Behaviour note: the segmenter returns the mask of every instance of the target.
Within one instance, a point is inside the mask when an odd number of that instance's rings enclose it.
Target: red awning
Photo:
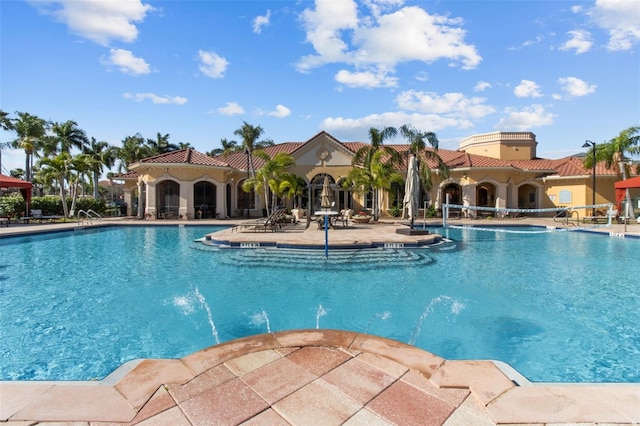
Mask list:
[[[19,188],[26,202],[26,214],[30,213],[29,212],[29,207],[31,199],[32,190],[32,183],[23,180],[0,174],[0,188]]]
[[[0,174],[0,187],[5,188],[32,188],[32,183],[19,179],[4,175]]]
[[[632,178],[616,182],[615,185],[615,189],[616,201],[618,205],[618,209],[620,212],[622,201],[624,200],[626,193],[626,189],[633,188],[640,188],[640,176]]]

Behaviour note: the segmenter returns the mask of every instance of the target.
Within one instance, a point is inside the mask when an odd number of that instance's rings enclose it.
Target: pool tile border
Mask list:
[[[355,417],[363,419],[373,415],[392,421],[400,412],[385,407],[403,402],[410,394],[430,402],[435,419],[460,418],[482,419],[487,424],[601,423],[640,424],[640,384],[528,384],[520,387],[493,361],[449,361],[428,352],[394,340],[349,331],[320,329],[278,332],[247,337],[207,348],[179,359],[148,359],[122,365],[126,373],[119,376],[117,371],[101,382],[0,382],[0,421],[55,422],[136,422],[151,418],[160,423],[169,419],[188,420],[190,413],[200,413],[209,397],[193,398],[208,392],[222,385],[239,391],[254,404],[258,403],[242,378],[247,375],[288,359],[303,367],[315,356],[334,358],[325,368],[315,371],[313,383],[325,392],[331,385],[321,378],[362,364],[344,364],[357,360],[393,377],[394,382],[360,407]],[[290,400],[296,394],[312,402],[314,393],[300,392],[306,385],[302,382],[293,388],[288,396],[280,397],[267,408],[260,402],[250,414],[232,413],[228,415],[272,418],[277,413],[304,417],[304,413],[293,411]],[[420,418],[425,415],[407,406],[406,414]],[[344,354],[335,358],[327,350]],[[353,407],[350,402],[347,412],[353,415]]]

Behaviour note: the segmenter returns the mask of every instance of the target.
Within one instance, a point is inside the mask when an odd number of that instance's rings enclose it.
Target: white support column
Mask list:
[[[133,189],[125,189],[124,192],[124,201],[127,205],[126,209],[126,213],[127,217],[132,215],[133,201]]]
[[[138,188],[138,204],[137,217],[138,219],[142,219],[144,217],[144,213],[143,209],[145,206],[145,201],[143,198],[143,191],[144,185],[145,185],[143,181],[138,181],[137,190]]]
[[[476,205],[476,184],[470,184],[468,185],[461,186],[462,190],[462,204],[465,206]],[[465,216],[475,218],[476,216],[476,210],[466,210]]]
[[[222,182],[223,183],[215,182],[216,192],[216,208],[213,214],[213,218],[219,218],[217,217],[223,218],[225,217],[226,203],[226,183]]]
[[[506,208],[508,185],[504,183],[503,183],[496,185],[496,193],[495,208],[500,209],[504,209]],[[497,217],[500,214],[496,214]]]
[[[179,181],[179,206],[178,217],[183,220],[193,219],[194,210],[193,199],[193,182],[189,182]]]
[[[145,218],[148,219],[153,220],[157,219],[156,192],[156,183],[155,182],[147,184],[145,207]]]

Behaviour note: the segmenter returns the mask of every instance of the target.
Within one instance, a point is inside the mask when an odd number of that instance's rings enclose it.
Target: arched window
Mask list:
[[[211,218],[216,216],[216,186],[208,181],[203,181],[195,183],[193,197],[194,201],[195,217],[198,218]]]
[[[165,180],[157,184],[156,195],[156,202],[158,218],[165,218],[169,219],[178,218],[179,210],[179,200],[180,186],[177,182],[170,180]]]
[[[449,204],[456,204],[461,205],[461,188],[458,184],[454,183],[449,183],[444,187],[442,195],[442,202],[446,202],[447,198],[447,194],[449,197]]]
[[[335,201],[336,192],[337,186],[334,181],[333,177],[327,174],[322,173],[315,176],[311,181],[310,185],[312,197],[311,204],[311,211],[316,211],[320,209],[322,188],[324,183],[325,177],[328,176],[329,178],[330,187],[333,191],[332,196],[332,201],[336,202]]]

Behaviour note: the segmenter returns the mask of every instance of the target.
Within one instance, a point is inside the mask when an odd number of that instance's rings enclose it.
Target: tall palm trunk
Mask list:
[[[626,204],[625,208],[624,217],[629,218],[634,218],[634,212],[633,207],[631,202],[631,198],[630,189],[626,188],[625,194],[626,198]],[[618,162],[618,166],[621,172],[622,180],[626,180],[627,178],[626,173],[626,169],[625,165],[623,161],[619,160]]]
[[[93,171],[93,196],[96,201],[99,197],[99,176],[98,171]]]
[[[60,174],[59,178],[60,198],[61,196],[62,205],[65,218],[69,218],[69,210],[66,201],[66,194],[64,182],[64,176]]]

